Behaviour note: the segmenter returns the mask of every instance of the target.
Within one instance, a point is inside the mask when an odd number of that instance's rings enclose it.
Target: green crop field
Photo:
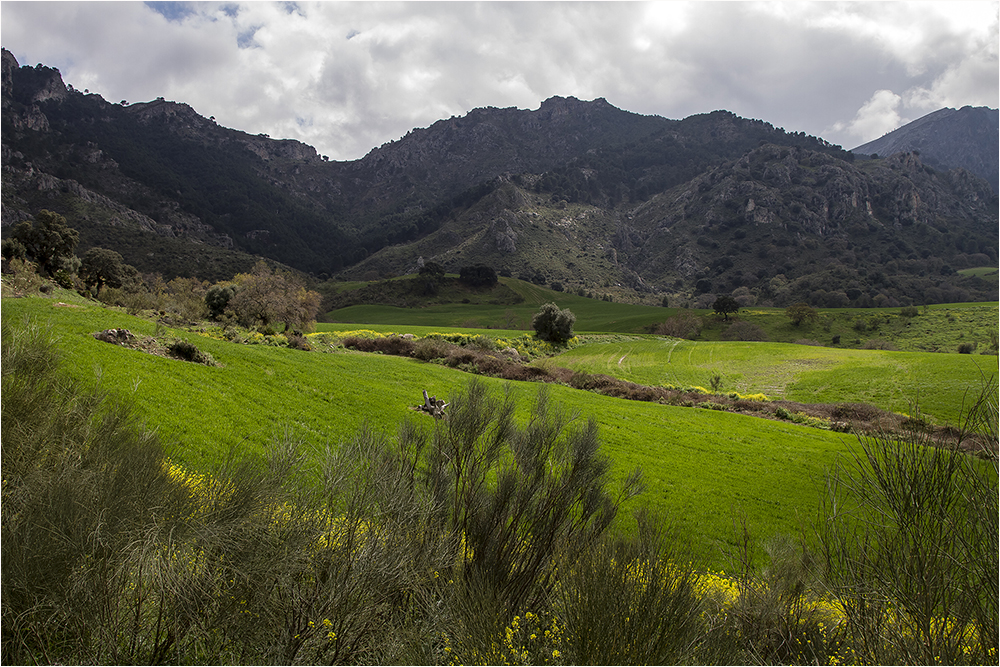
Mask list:
[[[698,342],[675,339],[659,338],[582,345],[556,357],[552,363],[574,369],[605,374],[646,385],[684,387],[697,386],[708,387],[714,374],[721,378],[720,391],[735,391],[741,394],[763,393],[770,397],[809,403],[864,402],[905,414],[912,414],[914,408],[942,423],[957,423],[963,407],[963,397],[981,387],[984,378],[997,374],[997,356],[989,356],[837,349],[782,343],[728,342]]]
[[[282,432],[301,438],[308,452],[344,440],[365,424],[392,433],[403,419],[415,419],[427,429],[434,423],[407,408],[422,401],[421,390],[444,397],[462,388],[470,376],[456,370],[411,359],[339,350],[332,354],[229,343],[183,331],[167,332],[191,341],[222,365],[211,367],[154,356],[97,341],[90,334],[108,328],[127,328],[137,335],[153,335],[156,324],[83,301],[61,306],[51,298],[4,299],[3,316],[7,322],[30,318],[51,328],[62,354],[64,367],[72,376],[86,382],[98,381],[109,391],[132,396],[141,415],[166,443],[173,458],[191,468],[208,470],[231,451],[263,452]],[[613,459],[615,474],[623,476],[636,466],[643,468],[648,488],[638,502],[647,502],[657,514],[676,524],[681,536],[690,542],[694,554],[716,567],[728,567],[724,552],[734,535],[733,513],[744,513],[759,537],[796,532],[815,516],[826,472],[853,446],[853,437],[787,423],[734,414],[621,400],[559,386],[551,386],[553,399],[567,410],[598,422],[605,452]],[[540,384],[510,383],[519,397],[522,417]],[[504,382],[486,379],[498,389]]]

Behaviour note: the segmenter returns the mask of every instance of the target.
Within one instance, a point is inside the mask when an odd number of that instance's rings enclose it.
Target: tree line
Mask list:
[[[174,301],[175,309],[190,319],[209,317],[220,322],[229,322],[245,327],[267,329],[283,324],[285,330],[309,328],[315,321],[321,305],[321,295],[306,288],[304,280],[289,271],[272,267],[262,260],[258,261],[250,272],[237,274],[230,279],[212,285],[196,279],[175,278],[168,283],[159,276],[143,276],[116,251],[93,246],[80,258],[75,253],[80,233],[67,224],[65,217],[43,209],[33,220],[26,220],[15,226],[10,237],[3,241],[0,251],[9,271],[13,267],[20,270],[30,261],[42,275],[51,278],[64,288],[75,289],[82,295],[134,310],[158,309],[161,301],[168,298]]]

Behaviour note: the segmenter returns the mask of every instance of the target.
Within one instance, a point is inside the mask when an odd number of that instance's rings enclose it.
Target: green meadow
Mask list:
[[[143,419],[159,433],[174,460],[192,469],[209,470],[231,452],[264,452],[281,434],[292,434],[314,452],[348,439],[365,424],[392,434],[403,420],[415,420],[422,428],[431,429],[434,422],[408,408],[422,402],[421,390],[443,397],[462,389],[470,377],[461,371],[413,359],[360,353],[338,348],[332,354],[256,345],[239,345],[180,330],[157,332],[157,324],[80,300],[67,306],[48,298],[5,299],[2,316],[9,321],[28,317],[52,328],[67,372],[83,382],[98,382],[112,392],[131,395]],[[615,474],[622,478],[638,465],[645,472],[646,492],[631,504],[647,503],[658,516],[673,524],[697,557],[718,568],[728,567],[726,553],[734,538],[733,515],[743,514],[760,537],[796,533],[815,516],[827,471],[854,446],[853,436],[742,415],[621,400],[556,385],[549,387],[555,402],[581,419],[593,418],[598,425],[604,450],[613,460]],[[97,341],[91,334],[107,328],[126,328],[138,335],[172,335],[188,340],[214,357],[220,366],[212,367],[159,357]],[[518,397],[522,419],[541,385],[485,379],[496,390],[509,383]]]
[[[577,370],[605,374],[645,385],[683,387],[710,387],[714,375],[719,377],[719,391],[746,394],[764,393],[767,397],[810,403],[866,402],[894,412],[911,415],[916,410],[940,423],[957,424],[963,409],[963,400],[967,394],[974,394],[985,378],[997,373],[997,356],[840,349],[782,343],[693,341],[663,338],[583,344],[555,357],[551,363]]]
[[[692,315],[701,319],[702,328],[694,341],[721,341],[731,321],[718,317],[710,310],[610,302],[552,290],[512,278],[501,278],[501,283],[525,299],[517,305],[500,306],[492,304],[489,290],[460,301],[427,304],[420,307],[408,308],[380,305],[358,305],[327,312],[322,319],[335,330],[345,328],[374,328],[370,325],[403,326],[530,330],[532,317],[542,304],[553,301],[561,308],[569,308],[576,317],[575,330],[579,333],[650,333],[671,316]],[[785,314],[785,309],[754,306],[741,309],[734,319],[752,323],[763,331],[769,342],[803,342],[839,349],[882,348],[919,352],[957,352],[962,345],[970,346],[974,354],[997,349],[998,320],[1000,313],[997,302],[982,303],[936,304],[907,307],[816,309],[816,319],[794,326]]]

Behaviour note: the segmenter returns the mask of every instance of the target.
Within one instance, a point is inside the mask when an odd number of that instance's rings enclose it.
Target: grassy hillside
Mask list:
[[[463,387],[469,377],[458,371],[416,360],[338,350],[331,354],[228,343],[185,332],[159,332],[190,340],[222,365],[210,367],[145,354],[94,340],[92,333],[109,328],[127,328],[137,335],[153,335],[157,324],[83,302],[64,304],[50,298],[4,299],[3,317],[16,321],[28,316],[51,327],[59,342],[65,368],[75,377],[88,382],[98,379],[109,390],[132,394],[142,414],[167,442],[173,458],[192,468],[206,469],[222,460],[230,449],[263,452],[278,434],[289,431],[314,450],[350,437],[364,423],[392,433],[402,420],[414,419],[425,429],[434,424],[407,409],[421,401],[421,389],[443,397]],[[642,497],[658,514],[675,522],[695,553],[718,567],[727,567],[723,549],[733,536],[732,512],[744,511],[751,525],[762,536],[797,532],[800,523],[813,518],[826,471],[852,445],[852,437],[786,423],[762,420],[741,415],[620,400],[553,385],[552,398],[567,409],[598,422],[604,449],[613,458],[615,474],[624,475],[637,465],[644,469],[648,488]],[[513,382],[523,416],[540,385]],[[498,388],[502,382],[486,380]]]

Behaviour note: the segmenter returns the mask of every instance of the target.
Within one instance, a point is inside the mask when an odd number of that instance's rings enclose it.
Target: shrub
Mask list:
[[[638,515],[638,539],[606,539],[575,562],[569,563],[556,605],[562,655],[558,656],[568,664],[717,664],[711,656],[718,646],[710,632],[706,603],[699,590],[697,575],[672,551],[670,534],[645,514]],[[552,657],[550,652],[532,664],[542,664]]]
[[[306,337],[300,332],[294,332],[288,335],[287,334],[288,347],[290,348],[305,351],[311,351],[311,347]]]
[[[836,594],[840,596],[846,630],[862,664],[991,664],[997,661],[1000,590],[998,586],[998,499],[996,451],[989,452],[987,462],[960,452],[962,441],[976,436],[997,443],[996,378],[992,378],[961,422],[956,448],[937,448],[925,431],[917,429],[902,433],[877,433],[859,436],[852,460],[840,466],[830,478],[821,534],[827,569]]]
[[[963,354],[972,354],[976,349],[978,345],[974,342],[967,342],[959,344],[958,349],[958,353]]]
[[[697,337],[700,333],[702,328],[702,319],[690,313],[678,313],[668,318],[655,329],[655,333],[658,335],[668,336],[677,338],[690,339]]]
[[[869,339],[862,344],[861,349],[870,350],[877,350],[898,351],[899,348],[887,341],[880,339]]]
[[[372,353],[376,352],[398,356],[411,356],[415,348],[414,341],[400,336],[393,335],[377,338],[368,338],[356,336],[348,336],[343,339],[344,348],[352,348],[359,351]]]
[[[563,343],[573,337],[573,326],[575,322],[575,315],[568,309],[560,309],[555,303],[547,303],[542,306],[532,319],[532,326],[540,339],[557,343]]]
[[[430,361],[434,359],[444,359],[453,345],[441,340],[432,338],[423,338],[415,342],[412,356],[423,361]]]
[[[209,311],[210,316],[214,319],[220,319],[223,315],[227,307],[235,292],[233,286],[227,285],[217,284],[208,289],[205,295],[205,303]]]
[[[34,264],[26,260],[14,258],[10,260],[7,266],[7,271],[4,276],[3,280],[14,292],[15,294],[24,295],[32,293],[38,290],[43,283],[42,279],[38,274]]]
[[[168,349],[172,355],[180,359],[191,362],[209,365],[214,365],[214,360],[210,355],[200,350],[193,344],[179,338],[168,345]]]
[[[731,324],[720,336],[721,340],[734,341],[768,341],[768,336],[760,326],[746,321],[738,321]]]
[[[811,322],[815,321],[818,316],[817,312],[806,303],[800,302],[787,307],[785,311],[786,315],[794,326],[798,326],[807,321]]]

